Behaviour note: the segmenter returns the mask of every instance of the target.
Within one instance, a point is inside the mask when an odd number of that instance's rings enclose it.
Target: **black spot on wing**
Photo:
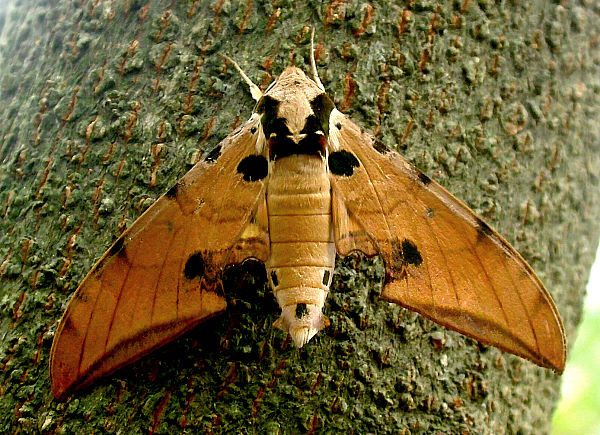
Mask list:
[[[82,291],[79,291],[75,293],[73,297],[78,300],[82,302],[86,303],[89,301],[89,297],[87,293]]]
[[[126,249],[123,236],[120,236],[109,249],[105,255],[98,264],[94,267],[93,272],[98,273],[102,270],[108,261],[117,256],[119,256],[126,261],[127,261]]]
[[[186,278],[190,280],[196,277],[200,277],[204,275],[205,268],[205,264],[204,259],[202,253],[198,252],[191,255],[186,262],[184,269],[184,274]]]
[[[243,179],[246,181],[256,181],[260,180],[264,178],[268,175],[268,163],[264,156],[258,155],[249,155],[240,161],[237,168],[237,172],[243,175]]]
[[[407,265],[412,265],[417,267],[421,265],[423,261],[423,259],[415,243],[405,238],[402,242],[396,240],[392,247],[392,267],[397,271],[402,272]]]
[[[124,239],[121,235],[109,249],[108,254],[111,257],[122,253],[124,249]]]
[[[479,218],[477,218],[476,228],[478,235],[478,239],[482,239],[493,238],[494,234],[493,230],[486,222]]]
[[[402,241],[402,249],[405,263],[414,265],[415,266],[419,266],[423,261],[422,257],[416,245],[411,241],[407,239]]]
[[[206,161],[210,163],[213,163],[217,161],[221,154],[221,150],[222,148],[220,144],[215,147],[209,152],[207,154],[204,159]]]
[[[255,111],[256,112],[261,114],[261,122],[265,136],[268,138],[272,132],[273,133],[276,128],[274,124],[277,120],[277,114],[280,102],[275,99],[267,95],[258,101]]]
[[[383,142],[378,139],[374,139],[373,146],[374,149],[381,154],[386,154],[390,152],[390,148],[386,146]]]
[[[322,284],[326,286],[329,285],[330,273],[330,271],[325,269],[323,277]]]
[[[275,271],[273,269],[270,274],[272,282],[275,287],[278,286],[278,279]]]
[[[177,183],[169,189],[165,194],[166,197],[170,199],[173,199],[177,197],[179,187],[179,183]]]
[[[296,305],[296,307],[295,314],[297,319],[300,319],[306,315],[310,313],[309,312],[305,303],[300,303]]]
[[[433,218],[435,214],[435,212],[433,208],[427,207],[426,211],[425,212],[427,217],[429,218]]]
[[[359,162],[355,156],[351,153],[345,150],[340,150],[342,151],[337,151],[330,154],[328,160],[329,165],[329,169],[334,175],[347,176],[351,176],[353,173],[355,168],[360,166]]]
[[[425,185],[429,184],[431,181],[430,177],[429,177],[425,174],[421,172],[419,172],[418,177],[421,182]]]
[[[66,316],[65,315],[64,320],[63,332],[71,330],[72,331],[77,331],[77,328],[73,321],[72,316]]]

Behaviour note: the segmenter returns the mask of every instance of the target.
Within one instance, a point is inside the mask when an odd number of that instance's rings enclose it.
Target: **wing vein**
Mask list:
[[[429,283],[429,288],[432,306],[435,310],[436,304],[434,296],[434,291],[428,265],[427,266],[427,275]],[[385,218],[386,224],[388,227],[388,233],[392,234],[391,233],[387,219],[387,214],[384,210],[379,199],[380,195],[375,185],[371,182],[372,185],[378,199],[382,213]],[[386,174],[377,163],[375,160],[370,159],[371,163],[373,163],[379,171],[381,175],[385,178]],[[370,182],[372,178],[367,166],[363,165],[366,174]],[[443,252],[439,246],[436,238],[436,243],[444,260],[447,266],[447,262]],[[417,212],[412,204],[408,203],[408,206],[412,209],[414,213],[418,216]],[[427,222],[428,226],[431,228],[429,222]],[[454,290],[456,294],[456,289],[454,285]],[[408,287],[408,280],[407,285]]]
[[[391,239],[392,233],[388,219],[386,214],[378,191],[375,185],[373,184],[372,179],[367,168],[361,160],[361,157],[357,155],[356,157],[359,161],[362,167],[363,167],[375,194],[375,198],[376,198],[380,213],[384,218],[384,223],[385,223],[388,235],[388,239]],[[383,172],[377,162],[373,162],[377,167],[382,174]]]
[[[524,311],[527,318],[528,323],[532,332],[538,353],[538,354],[542,355],[538,338],[535,330],[528,310],[522,298],[517,285],[514,280],[514,278],[506,266],[505,262],[502,262],[503,267],[512,283],[521,305]]]
[[[98,301],[102,292],[102,283],[103,282],[99,281],[100,289],[97,293],[95,301],[94,299],[94,304],[85,329],[85,334],[82,342],[79,356],[79,360],[77,368],[78,371],[77,378],[81,372],[81,365],[83,358],[84,350],[87,342],[89,330],[90,325],[95,311],[97,306]],[[73,296],[76,297],[77,295]]]
[[[452,287],[456,300],[457,305],[460,307],[461,301],[451,267],[449,267],[448,260],[444,252],[443,251],[438,239],[434,236],[433,238],[440,253],[443,259],[446,270],[451,283]],[[432,229],[432,223],[426,221],[430,229]],[[436,234],[435,231],[432,230],[433,234]]]
[[[150,318],[150,325],[152,325],[154,320],[154,313],[159,284],[160,284],[165,265],[167,260],[170,249],[178,231],[177,229],[173,234],[170,240],[166,250],[164,251],[165,253],[163,261],[154,287],[152,304]]]
[[[491,290],[501,310],[507,327],[510,327],[510,325],[507,314],[501,300],[496,292],[494,285],[482,261],[473,244],[466,238],[465,239],[469,246],[471,251],[474,255],[489,284]]]
[[[178,274],[176,292],[176,319],[179,319],[179,296],[181,284],[181,277],[184,276],[184,268],[182,267],[184,259],[185,258],[189,257],[188,252],[189,237],[189,233],[186,234],[184,245],[184,249],[181,251],[185,254],[180,257],[180,260],[178,270]]]
[[[433,223],[426,219],[424,220],[432,232],[433,238],[440,253],[444,261],[445,270],[449,271],[448,272],[448,276],[452,285],[452,286],[456,300],[457,306],[461,306],[461,299],[459,295],[458,290],[454,276],[452,272],[452,268],[449,266],[448,259],[445,254],[442,248],[438,239],[435,235],[439,233],[432,228]],[[428,189],[435,197],[439,199],[441,203],[445,206],[444,201],[435,194],[435,193]],[[419,214],[412,205],[413,204],[409,204],[417,216]],[[414,193],[413,194],[413,199],[417,199]]]
[[[129,266],[125,275],[125,277],[120,287],[116,302],[112,312],[111,318],[105,340],[104,347],[104,353],[106,350],[112,330],[113,325],[117,309],[122,296],[122,293],[132,268],[132,265],[127,262]]]

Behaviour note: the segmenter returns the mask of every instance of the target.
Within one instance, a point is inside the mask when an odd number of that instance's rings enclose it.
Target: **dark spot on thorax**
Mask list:
[[[343,176],[349,176],[353,175],[354,169],[360,166],[358,159],[351,153],[345,150],[340,150],[342,151],[337,151],[330,154],[328,160],[329,165],[329,169],[333,174]]]
[[[269,152],[269,159],[273,161],[286,156],[301,154],[323,156],[325,152],[327,141],[325,133],[316,116],[311,114],[306,118],[304,126],[300,133],[307,135],[296,144],[290,137],[291,133],[284,118],[277,118],[269,122],[267,127],[265,127],[265,136],[267,140]]]
[[[246,181],[256,181],[260,180],[264,178],[268,175],[268,163],[266,159],[261,155],[249,155],[240,161],[237,168],[237,172],[243,175],[243,179]]]
[[[186,278],[190,280],[196,277],[200,277],[204,275],[205,263],[203,258],[202,253],[198,252],[191,255],[186,262],[184,269],[184,274]]]
[[[310,103],[313,113],[306,118],[304,127],[300,133],[307,135],[296,144],[290,137],[291,133],[285,119],[278,116],[280,102],[268,95],[263,97],[256,106],[255,111],[261,115],[261,124],[267,141],[269,152],[269,159],[273,161],[283,157],[300,154],[324,156],[327,143],[327,136],[329,132],[329,117],[334,105],[330,98],[324,93],[315,97]]]
[[[276,126],[274,124],[278,118],[277,117],[278,110],[280,102],[267,95],[262,97],[258,102],[254,111],[261,114],[261,124],[266,137],[269,138],[270,134],[274,131]]]
[[[329,128],[329,124],[330,116],[331,112],[335,106],[333,102],[326,93],[321,93],[315,97],[311,102],[310,100],[310,105],[317,120],[323,132],[328,135]]]
[[[296,305],[296,307],[295,314],[297,319],[300,319],[306,315],[310,313],[309,312],[305,303],[300,303]]]

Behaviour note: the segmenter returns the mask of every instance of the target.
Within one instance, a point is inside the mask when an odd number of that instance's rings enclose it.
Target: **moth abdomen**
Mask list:
[[[298,348],[302,346],[328,323],[321,311],[328,293],[330,281],[335,262],[335,247],[333,238],[330,184],[324,159],[314,155],[297,154],[278,159],[273,163],[267,190],[267,207],[269,218],[269,232],[271,244],[270,256],[267,267],[273,289],[283,314],[274,325],[289,332]]]

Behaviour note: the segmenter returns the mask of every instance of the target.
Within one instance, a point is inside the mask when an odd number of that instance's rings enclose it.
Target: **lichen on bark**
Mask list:
[[[311,25],[316,28],[318,68],[324,84],[337,106],[388,146],[399,151],[491,222],[527,258],[554,296],[572,342],[580,316],[585,283],[598,240],[600,145],[599,17],[591,3],[528,2],[332,1],[109,1],[80,2],[20,0],[0,6],[0,225],[0,432],[102,432],[321,433],[547,433],[560,382],[554,373],[444,329],[413,313],[378,300],[383,272],[380,260],[340,259],[325,311],[333,324],[298,353],[283,333],[271,327],[279,312],[260,265],[232,269],[225,278],[229,310],[147,357],[61,403],[52,399],[48,374],[48,357],[52,338],[64,306],[82,278],[113,240],[203,154],[248,117],[254,105],[244,83],[218,54],[229,54],[264,88],[289,62],[307,68]]]

